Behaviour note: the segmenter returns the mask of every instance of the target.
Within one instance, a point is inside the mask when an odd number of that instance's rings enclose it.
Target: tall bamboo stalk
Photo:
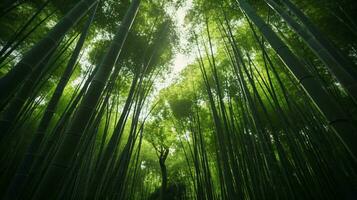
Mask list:
[[[338,136],[350,152],[353,159],[357,161],[356,154],[357,156],[357,149],[353,141],[357,140],[356,132],[351,120],[345,115],[340,107],[327,93],[313,75],[309,73],[300,61],[273,31],[256,13],[246,0],[236,0],[242,10],[246,15],[258,28],[266,39],[282,60],[286,66],[296,78],[299,83],[305,90],[326,118],[331,128],[333,128]]]
[[[25,54],[21,61],[14,66],[5,76],[1,77],[0,82],[0,90],[2,91],[0,95],[0,105],[4,103],[8,98],[12,96],[18,87],[22,85],[23,82],[33,71],[45,58],[67,32],[82,18],[95,3],[98,0],[83,0],[78,2],[76,6],[68,12],[58,24],[40,41],[29,51]]]
[[[77,62],[80,53],[83,46],[90,27],[94,18],[98,6],[98,2],[96,6],[93,10],[92,15],[88,17],[88,21],[84,26],[80,37],[64,72],[47,106],[40,122],[35,133],[33,140],[26,151],[25,156],[23,160],[20,164],[14,177],[9,187],[7,195],[9,199],[16,199],[19,197],[20,193],[26,178],[29,174],[34,158],[34,154],[38,153],[38,150],[42,142],[44,135],[55,112],[59,100],[63,93],[64,89],[67,84]]]
[[[329,45],[327,40],[323,40],[319,37],[323,37],[321,33],[317,32],[317,30],[313,32],[311,31],[316,29],[312,27],[305,27],[308,26],[313,26],[312,23],[305,23],[305,26],[301,26],[301,25],[294,20],[288,13],[275,2],[271,0],[266,0],[271,7],[282,17],[297,34],[299,34],[304,41],[323,62],[325,65],[332,73],[343,86],[350,95],[355,102],[357,102],[357,81],[355,77],[347,71],[345,69],[345,63],[341,59],[337,61],[337,54],[336,50]],[[287,3],[288,7],[292,4]],[[304,16],[302,19],[307,20]],[[298,9],[296,8],[291,10]]]
[[[140,0],[134,0],[131,4],[114,38],[112,43],[97,72],[89,88],[80,105],[68,130],[65,134],[64,139],[61,143],[50,165],[46,171],[44,176],[35,194],[35,199],[44,199],[55,195],[55,191],[57,190],[57,186],[61,185],[64,176],[66,172],[70,167],[74,157],[75,157],[77,144],[78,144],[82,135],[84,129],[94,110],[94,106],[97,104],[108,77],[113,67],[117,60],[127,36],[136,16],[140,4]]]

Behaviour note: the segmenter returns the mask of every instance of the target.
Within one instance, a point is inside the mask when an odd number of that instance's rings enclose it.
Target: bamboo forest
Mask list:
[[[293,200],[357,200],[357,0],[0,0],[0,200],[82,200],[86,199],[103,200]]]

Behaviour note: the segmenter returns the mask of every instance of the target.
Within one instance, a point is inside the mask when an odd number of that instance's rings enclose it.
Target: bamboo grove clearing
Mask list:
[[[153,200],[196,199],[200,200],[223,199],[290,199],[330,199],[349,200],[357,197],[357,2],[352,0],[125,0],[1,0],[0,4],[0,197],[5,200],[94,199],[143,199]]]

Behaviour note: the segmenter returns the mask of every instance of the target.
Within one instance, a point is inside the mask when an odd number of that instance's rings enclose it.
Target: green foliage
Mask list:
[[[56,105],[48,108],[74,50],[83,27],[92,13],[90,9],[62,35],[58,44],[40,50],[45,56],[36,55],[27,59],[39,66],[31,65],[24,75],[25,79],[15,82],[20,86],[5,98],[0,91],[0,172],[0,197],[6,199],[36,199],[36,195],[48,198],[69,199],[347,199],[356,195],[356,142],[357,107],[352,90],[346,86],[330,67],[343,68],[352,78],[356,77],[357,50],[356,0],[335,1],[331,0],[305,1],[291,0],[273,0],[302,29],[297,31],[287,19],[273,9],[268,0],[169,0],[142,0],[131,29],[116,34],[133,0],[100,0],[94,19],[73,70]],[[2,80],[24,57],[80,1],[43,0],[13,1],[3,0],[0,7],[0,87],[8,88]],[[183,69],[162,89],[159,79],[167,81],[177,61],[176,56],[184,51],[195,59]],[[292,2],[312,24],[288,8],[286,2]],[[182,8],[192,3],[185,16],[175,16]],[[114,37],[117,46],[121,38],[125,38],[123,46],[113,48]],[[182,19],[189,36],[178,23]],[[45,130],[40,129],[42,120],[46,122]],[[299,77],[297,72],[303,70],[305,76]],[[47,122],[46,113],[54,114]],[[18,80],[17,75],[10,80]]]

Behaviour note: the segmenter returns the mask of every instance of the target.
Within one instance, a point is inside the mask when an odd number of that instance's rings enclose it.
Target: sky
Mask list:
[[[176,21],[179,33],[180,33],[179,38],[180,36],[180,45],[184,45],[187,43],[187,39],[188,38],[184,37],[190,34],[184,34],[188,32],[187,31],[185,27],[185,17],[189,9],[191,8],[192,4],[192,0],[188,0],[190,1],[186,1],[186,4],[178,9],[177,10],[173,9],[173,10],[177,12],[173,12],[175,21]],[[188,64],[193,61],[194,58],[190,55],[180,52],[178,52],[174,58],[173,60],[173,64],[172,66],[173,72],[179,72]]]
[[[154,93],[158,93],[160,90],[169,86],[179,77],[180,73],[188,64],[192,63],[195,59],[194,55],[189,52],[184,52],[176,51],[174,56],[169,67],[169,71],[167,75],[166,74],[163,80],[157,79],[154,86]],[[172,17],[176,24],[178,30],[179,36],[178,34],[179,40],[179,49],[185,48],[188,44],[188,40],[187,36],[189,36],[188,30],[185,26],[185,17],[189,10],[192,6],[192,0],[186,0],[181,7],[177,8],[173,6],[167,7],[167,11]],[[91,66],[88,60],[89,54],[90,49],[85,49],[84,53],[80,62],[82,66]],[[74,85],[79,84],[83,77],[79,77],[78,79],[74,81]],[[99,34],[94,40],[97,40],[105,36]]]
[[[174,79],[178,77],[180,73],[186,66],[194,61],[195,57],[191,54],[188,52],[176,52],[169,68],[170,68],[169,72],[163,81],[156,83],[156,89],[159,90],[168,86],[173,83]],[[168,13],[172,15],[173,19],[175,20],[179,35],[179,43],[180,47],[185,47],[186,44],[187,46],[188,40],[187,36],[189,35],[188,32],[187,28],[185,26],[185,17],[189,10],[192,6],[192,0],[187,0],[182,6],[178,8],[178,9],[172,6],[167,8]]]

